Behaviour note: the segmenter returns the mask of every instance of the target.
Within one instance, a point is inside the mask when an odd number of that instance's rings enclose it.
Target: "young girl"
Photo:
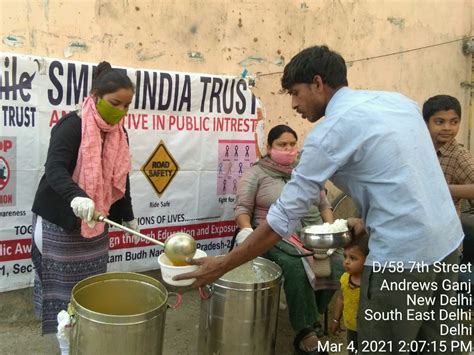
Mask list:
[[[358,310],[360,290],[360,283],[365,260],[369,252],[368,245],[368,237],[363,237],[351,242],[344,250],[344,261],[343,266],[346,271],[340,278],[341,289],[335,302],[334,317],[331,327],[332,334],[341,331],[341,315],[344,319],[344,324],[347,330],[348,354],[355,354],[357,349],[357,323],[356,319]]]

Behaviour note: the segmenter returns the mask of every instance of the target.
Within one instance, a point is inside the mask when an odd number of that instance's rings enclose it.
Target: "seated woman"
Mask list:
[[[297,354],[317,354],[318,337],[315,328],[319,315],[324,312],[338,286],[338,281],[343,271],[342,264],[342,254],[338,251],[331,256],[331,275],[327,278],[314,277],[312,257],[301,257],[298,239],[293,238],[289,240],[281,240],[263,256],[275,262],[282,268],[284,280],[284,289],[287,301],[290,320],[292,327],[296,334],[294,344]],[[267,148],[268,154],[245,172],[240,181],[237,190],[235,213],[236,224],[241,229],[236,238],[237,244],[241,243],[261,221],[265,220],[269,207],[278,199],[285,184],[291,177],[292,170],[295,165],[297,156],[297,133],[287,125],[277,125],[270,130],[267,140]],[[301,227],[328,222],[334,222],[331,207],[324,192],[322,190],[319,205],[311,208],[307,216],[301,220]]]

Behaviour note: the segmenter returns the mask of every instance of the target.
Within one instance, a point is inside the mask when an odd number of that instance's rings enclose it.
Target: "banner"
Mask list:
[[[198,248],[206,251],[209,256],[226,253],[236,227],[233,216],[236,187],[243,172],[254,163],[257,151],[255,133],[258,123],[259,104],[244,79],[237,77],[131,68],[122,68],[135,84],[135,96],[124,124],[129,136],[132,165],[130,176],[133,207],[142,233],[161,241],[176,231],[185,231],[197,240]],[[38,183],[43,173],[51,129],[65,113],[77,109],[90,90],[94,64],[7,53],[1,53],[0,90],[1,117],[0,122],[0,292],[25,287],[32,284],[34,270],[30,259],[32,230],[32,215],[31,208]],[[131,237],[112,227],[110,234],[109,270],[142,271],[158,268],[157,258],[162,248],[143,240],[136,245]]]

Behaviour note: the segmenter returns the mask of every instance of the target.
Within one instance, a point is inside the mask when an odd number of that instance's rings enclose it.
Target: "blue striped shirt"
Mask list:
[[[425,123],[415,102],[398,93],[355,90],[345,87],[338,90],[328,103],[325,119],[315,126],[305,139],[301,159],[280,197],[271,207],[267,216],[267,221],[275,232],[284,237],[289,236],[295,229],[297,222],[318,199],[320,189],[328,179],[351,197],[357,205],[370,235],[369,246],[370,252],[365,265],[372,265],[374,261],[380,262],[401,261],[408,267],[411,262],[423,262],[430,264],[441,260],[456,249],[463,239],[462,228]]]

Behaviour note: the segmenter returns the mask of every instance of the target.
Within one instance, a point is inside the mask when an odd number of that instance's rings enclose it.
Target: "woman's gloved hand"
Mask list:
[[[140,230],[137,219],[134,219],[130,221],[124,221],[123,224],[124,226],[137,232],[140,232]],[[138,244],[141,238],[135,235],[130,233],[132,236],[134,244]]]
[[[244,242],[244,241],[253,231],[253,229],[249,227],[247,227],[242,229],[238,232],[238,233],[236,237],[236,244],[238,245]]]
[[[75,215],[83,220],[87,223],[87,222],[91,222],[93,219],[93,215],[95,208],[95,204],[93,200],[89,198],[83,197],[76,197],[74,198],[73,198],[70,205]]]

